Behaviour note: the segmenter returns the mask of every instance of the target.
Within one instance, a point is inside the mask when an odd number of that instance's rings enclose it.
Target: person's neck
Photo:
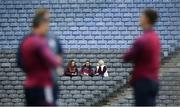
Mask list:
[[[38,36],[43,36],[44,34],[40,31],[42,30],[37,29],[33,29],[32,33],[35,34],[40,35]]]
[[[148,25],[144,27],[143,26],[143,31],[148,31],[153,29],[153,26],[149,25]]]

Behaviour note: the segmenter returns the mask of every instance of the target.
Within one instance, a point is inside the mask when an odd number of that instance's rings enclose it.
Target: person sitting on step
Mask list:
[[[76,65],[76,62],[74,60],[70,60],[72,61],[69,61],[67,67],[66,67],[64,75],[67,76],[77,76],[78,74],[78,69]]]
[[[99,60],[97,64],[96,71],[95,70],[95,75],[99,75],[104,77],[108,77],[107,67],[106,66],[103,60]]]
[[[94,74],[90,61],[88,59],[83,65],[81,70],[80,73],[82,76],[85,75],[89,76],[93,76],[93,72]]]

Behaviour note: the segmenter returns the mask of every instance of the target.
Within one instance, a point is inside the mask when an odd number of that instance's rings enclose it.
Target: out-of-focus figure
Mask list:
[[[74,76],[77,76],[78,74],[78,69],[75,61],[74,60],[70,60],[72,61],[69,61],[64,73],[65,76],[72,76],[70,77]]]
[[[62,58],[62,62],[63,60],[63,53],[64,53],[61,43],[60,45],[60,41],[59,41],[54,37],[52,37],[52,35],[48,37],[48,43],[51,50],[57,55]],[[52,70],[52,72],[54,75],[54,77],[60,76],[64,74],[64,72],[63,65],[59,65],[59,67],[55,69]]]
[[[80,73],[83,77],[83,75],[89,76],[93,76],[94,71],[93,70],[91,64],[89,60],[88,59],[82,67]]]
[[[155,102],[158,91],[159,83],[159,78],[160,58],[161,60],[160,55],[161,50],[160,47],[160,39],[158,35],[155,31],[153,27],[157,21],[158,19],[158,13],[155,11],[151,9],[148,9],[144,11],[140,19],[140,24],[143,30],[143,32],[141,36],[135,41],[133,45],[124,56],[124,61],[126,62],[130,62],[134,64],[134,68],[130,82],[134,90],[135,100],[135,105],[138,106],[155,106],[156,104],[156,102]]]
[[[48,39],[48,44],[50,48],[54,53],[56,55],[60,57],[61,58],[61,62],[62,62],[60,65],[55,68],[54,68],[51,70],[54,82],[54,91],[56,91],[56,94],[54,96],[56,100],[58,97],[59,91],[59,87],[57,81],[58,81],[57,77],[63,75],[64,72],[62,71],[64,71],[63,66],[63,51],[62,46],[58,40],[54,37],[52,36],[54,35],[49,34]]]
[[[99,75],[104,77],[108,77],[107,67],[106,66],[103,60],[99,60],[97,64],[96,71],[95,70],[95,75]]]
[[[29,106],[55,106],[56,104],[56,98],[57,94],[52,72],[51,71],[52,69],[57,67],[61,64],[61,60],[60,56],[54,54],[50,48],[49,48],[46,36],[47,33],[49,28],[49,13],[47,9],[42,9],[37,10],[35,15],[33,19],[32,28],[32,33],[26,36],[21,43],[19,48],[18,55],[18,65],[22,68],[26,75],[26,79],[24,85],[24,89],[26,101],[26,105]]]

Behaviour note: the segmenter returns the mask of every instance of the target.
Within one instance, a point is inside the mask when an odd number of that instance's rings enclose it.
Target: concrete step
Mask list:
[[[175,53],[175,54],[170,56],[169,58],[164,60],[161,66],[160,71],[160,88],[159,95],[157,98],[157,105],[160,106],[180,106],[180,50]],[[117,95],[113,98],[109,99],[108,102],[102,107],[106,107],[113,106],[111,107],[118,106],[132,106],[134,102],[133,95],[132,97],[133,92],[131,88],[126,88],[126,90],[122,93],[117,93]]]

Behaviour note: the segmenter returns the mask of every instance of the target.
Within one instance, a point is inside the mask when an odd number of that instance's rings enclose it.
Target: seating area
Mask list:
[[[65,65],[67,65],[67,61],[74,59],[78,62],[78,68],[87,60],[89,60],[95,65],[99,59],[103,59],[107,65],[109,77],[102,77],[98,76],[92,77],[87,76],[81,77],[80,76],[74,77],[68,77],[62,76],[58,78],[59,90],[59,99],[58,101],[59,105],[84,105],[82,106],[94,105],[110,96],[119,89],[124,87],[127,83],[127,80],[132,69],[132,65],[123,63],[121,57],[124,52],[132,43],[135,38],[139,35],[141,30],[138,22],[140,13],[145,7],[150,8],[154,8],[159,12],[161,16],[156,28],[161,37],[162,51],[162,57],[167,57],[177,49],[180,47],[179,40],[180,42],[180,0],[174,0],[171,1],[167,0],[37,0],[0,0],[0,74],[0,105],[8,106],[9,105],[20,106],[24,105],[24,98],[22,81],[25,79],[24,73],[17,67],[16,60],[16,54],[18,45],[21,40],[26,34],[30,33],[32,17],[36,8],[43,7],[48,8],[51,13],[51,25],[49,34],[57,37],[63,45],[65,52]]]
[[[180,80],[179,78],[180,74],[179,70],[180,58],[180,53],[179,48],[177,51],[167,58],[163,59],[163,62],[160,71],[160,83],[159,94],[156,100],[157,104],[157,106],[180,106],[179,98],[179,84]],[[110,101],[106,101],[106,106],[133,106],[134,104],[134,100],[132,88],[128,87],[123,92],[115,94],[117,96],[110,99],[108,100]]]
[[[121,61],[122,63],[121,55],[122,55],[121,51],[115,51],[111,50],[113,51],[105,51],[107,52],[99,51],[93,51],[95,52],[89,51],[71,51],[65,52],[65,65],[69,59],[77,58],[76,61],[80,62],[79,65],[81,65],[85,62],[83,56],[89,59],[91,59],[92,64],[93,63],[97,62],[98,58],[104,58],[104,61],[107,62],[109,77],[93,76],[95,77],[85,76],[81,77],[81,76],[70,77],[66,76],[62,76],[58,77],[58,82],[60,95],[59,96],[59,102],[58,100],[59,105],[93,105],[101,101],[108,96],[109,96],[118,89],[126,85],[129,73],[132,69],[130,64],[120,63]],[[24,100],[23,97],[24,96],[23,91],[23,85],[22,81],[25,79],[24,74],[17,66],[15,57],[16,53],[17,50],[13,49],[12,50],[8,50],[2,49],[1,52],[0,62],[2,63],[0,67],[1,67],[1,71],[5,71],[0,73],[1,79],[1,83],[2,85],[0,89],[1,94],[0,98],[0,105],[23,105]],[[98,54],[101,53],[103,54]]]
[[[36,8],[43,7],[50,9],[51,15],[51,26],[50,35],[57,35],[66,50],[77,49],[87,50],[102,49],[113,49],[128,48],[136,36],[140,34],[139,23],[138,24],[140,13],[145,7],[150,8],[154,8],[159,11],[161,17],[157,26],[157,32],[161,35],[162,45],[166,52],[167,55],[169,52],[173,52],[176,47],[179,46],[179,23],[179,0],[168,1],[164,0],[147,0],[143,1],[139,0],[135,1],[131,0],[71,0],[60,0],[62,1],[55,0],[51,1],[47,0],[39,1],[31,0],[33,1],[21,0],[12,0],[4,1],[6,0],[1,0],[0,9],[1,19],[0,21],[1,25],[0,34],[3,35],[0,39],[2,41],[0,45],[1,48],[17,48],[17,45],[24,35],[30,32],[30,28],[33,14]]]

